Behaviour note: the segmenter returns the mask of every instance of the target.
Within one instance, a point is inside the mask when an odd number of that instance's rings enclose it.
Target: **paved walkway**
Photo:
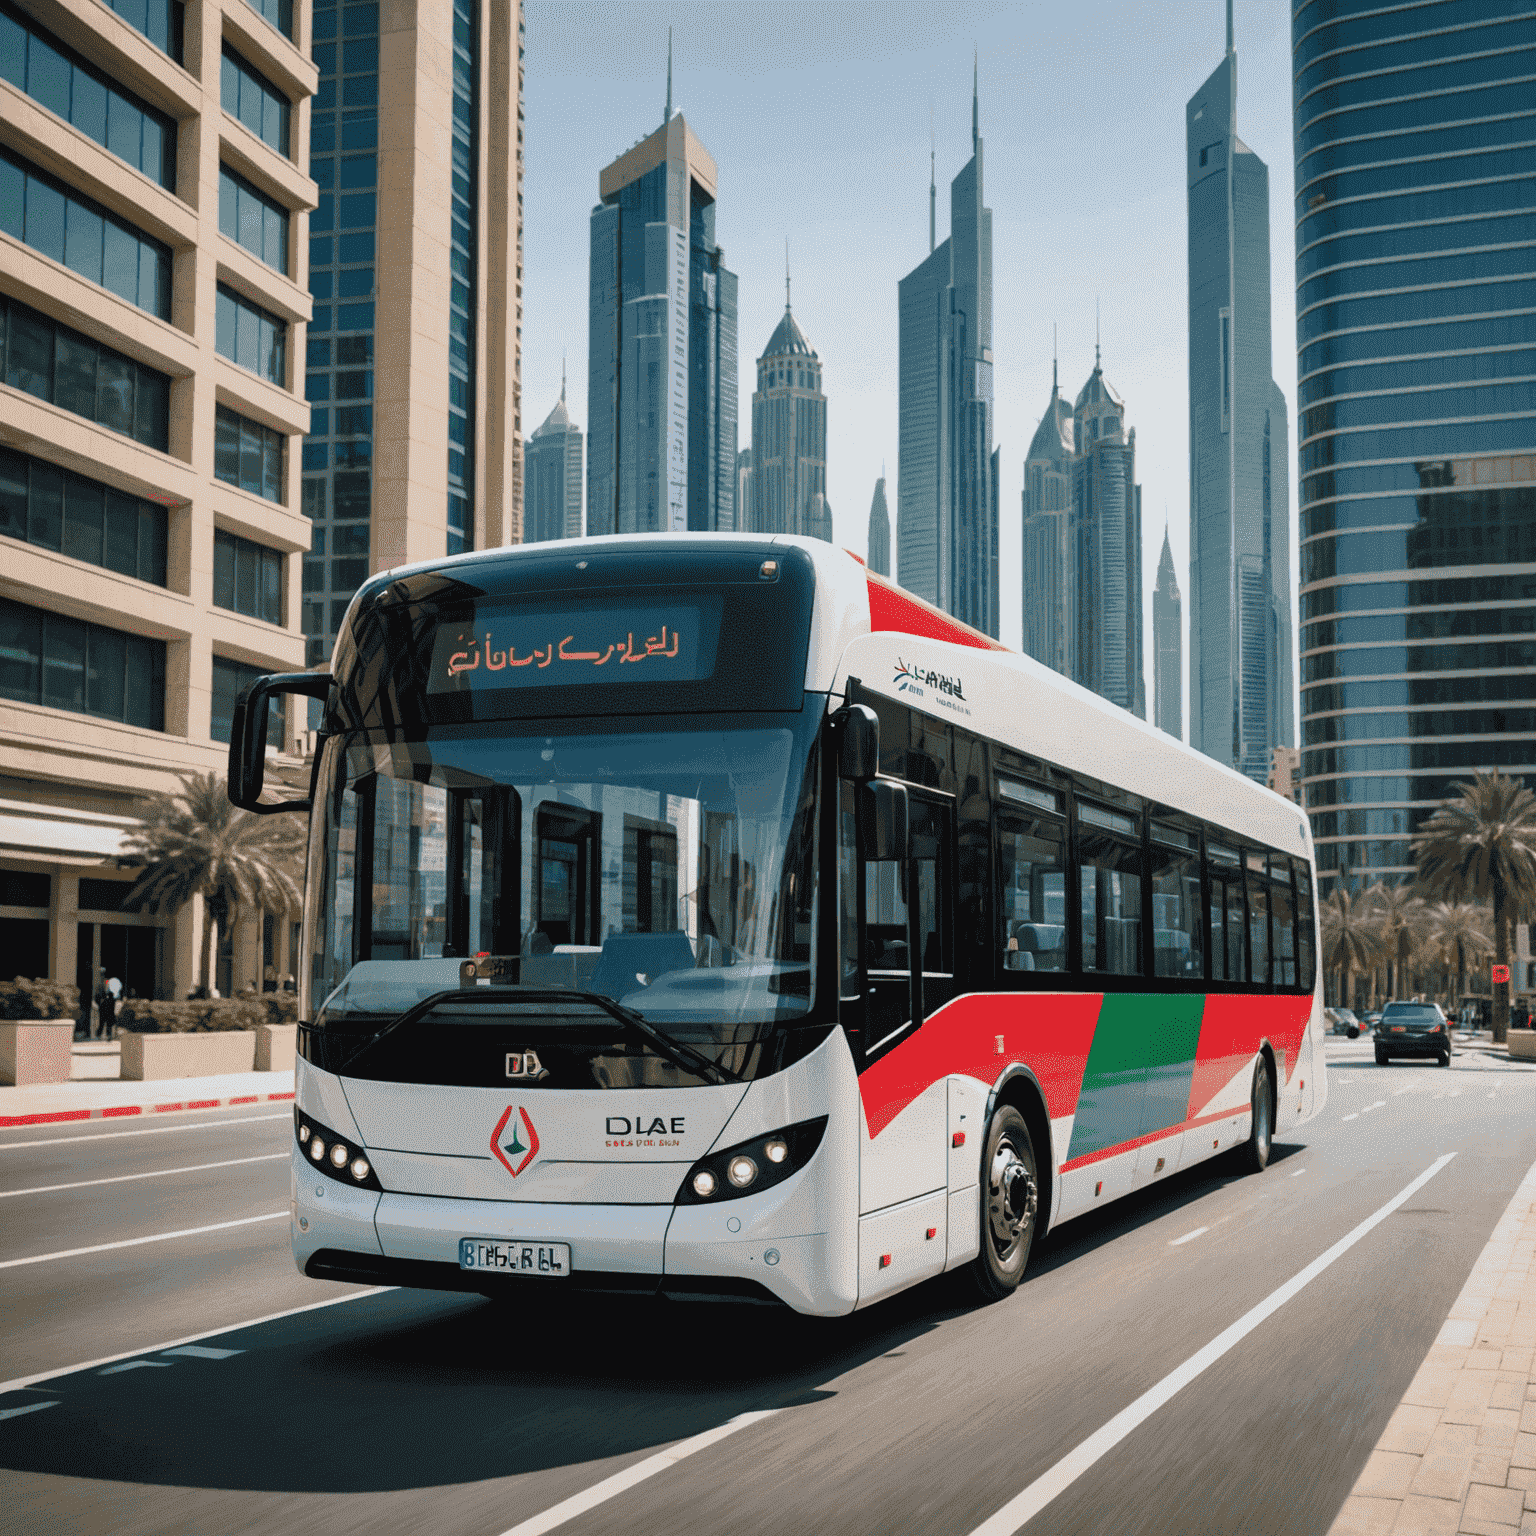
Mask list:
[[[0,1127],[169,1112],[293,1099],[295,1074],[291,1071],[232,1073],[201,1077],[144,1081],[120,1080],[74,1081],[65,1083],[17,1087],[0,1084]]]
[[[1533,1165],[1502,1216],[1430,1350],[1331,1529],[1330,1536],[1536,1536],[1536,1202],[1536,1169]]]

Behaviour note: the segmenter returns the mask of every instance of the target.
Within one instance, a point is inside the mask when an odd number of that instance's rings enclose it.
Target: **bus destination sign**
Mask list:
[[[427,692],[438,694],[547,686],[578,687],[596,682],[693,682],[707,680],[713,673],[720,618],[719,599],[690,595],[687,599],[663,604],[600,602],[584,607],[499,603],[478,603],[467,622],[441,624],[435,640]]]

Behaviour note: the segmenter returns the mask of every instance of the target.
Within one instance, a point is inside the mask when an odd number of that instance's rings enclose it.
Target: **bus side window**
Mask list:
[[[1241,867],[1236,852],[1213,842],[1207,842],[1207,859],[1210,881],[1211,965],[1210,975],[1213,982],[1234,982],[1247,980],[1245,934],[1246,916]]]
[[[916,903],[920,967],[926,974],[953,975],[954,968],[950,916],[955,877],[950,846],[951,811],[948,805],[937,805],[915,794],[910,801],[911,854],[910,899]]]
[[[840,786],[838,883],[841,966],[841,999],[858,1000],[858,943],[856,819],[854,805],[855,786],[844,782]]]
[[[894,861],[871,861],[865,864],[866,936],[866,962],[870,973],[898,973],[905,976],[910,974],[910,955],[907,902],[903,894],[900,866]]]
[[[1314,957],[1315,951],[1313,906],[1310,868],[1302,860],[1294,860],[1297,899],[1297,936],[1298,982],[1302,989],[1311,992],[1315,986]]]
[[[1273,942],[1274,983],[1276,987],[1294,988],[1296,984],[1295,915],[1290,876],[1290,860],[1283,855],[1270,854],[1270,890]]]
[[[1139,975],[1142,970],[1141,850],[1139,828],[1134,817],[1078,800],[1078,843],[1083,971],[1120,975]]]
[[[1251,973],[1249,979],[1255,984],[1267,986],[1272,985],[1270,973],[1269,887],[1265,872],[1265,859],[1262,853],[1248,853],[1247,858]]]
[[[1203,980],[1204,970],[1199,860],[1196,835],[1185,829],[1154,822],[1151,829],[1154,945],[1154,973],[1160,977]]]
[[[997,843],[999,870],[998,938],[1005,972],[1060,972],[1066,970],[1066,911],[1064,825],[1050,818],[999,814]]]

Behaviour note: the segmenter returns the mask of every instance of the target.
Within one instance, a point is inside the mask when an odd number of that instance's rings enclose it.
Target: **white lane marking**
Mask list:
[[[161,1353],[166,1355],[218,1361],[242,1354],[244,1350],[208,1347],[192,1344],[162,1350]]]
[[[162,1343],[50,1369],[0,1383],[0,1396],[10,1392],[28,1389],[38,1383],[89,1371],[140,1355],[167,1352],[184,1346],[313,1311],[354,1302],[395,1289],[391,1287],[371,1287],[220,1326]]]
[[[280,1152],[161,1170],[21,1189],[0,1191],[0,1198],[55,1192],[194,1172],[280,1159],[289,1160],[290,1152]]]
[[[1302,1176],[1307,1170],[1303,1168],[1295,1171],[1290,1175],[1293,1178]]]
[[[1364,1115],[1382,1107],[1386,1107],[1386,1101],[1378,1101],[1366,1107],[1360,1112]]]
[[[1208,1231],[1208,1227],[1202,1226],[1170,1242],[1168,1246],[1178,1246],[1194,1240]]]
[[[1353,1120],[1359,1117],[1358,1112],[1347,1115],[1343,1117],[1343,1121],[1346,1122]]]
[[[170,1363],[161,1361],[153,1361],[141,1359],[136,1359],[106,1367],[96,1373],[101,1376],[106,1376],[142,1368],[170,1368]]]
[[[1414,1195],[1453,1159],[1455,1153],[1444,1154],[1393,1198],[1141,1396],[1034,1481],[970,1534],[974,1536],[1011,1536],[1150,1417],[1333,1264]]]
[[[166,1134],[191,1130],[223,1128],[227,1126],[277,1120],[292,1120],[292,1112],[239,1117],[219,1122],[162,1125],[119,1131],[104,1131],[97,1133],[14,1142],[0,1143],[0,1150],[55,1146],[150,1134]]]
[[[58,1400],[49,1400],[6,1409],[0,1409],[0,1421],[29,1414],[44,1409],[60,1405]]]
[[[1423,1088],[1416,1084],[1411,1083],[1394,1091],[1393,1097],[1400,1096],[1406,1093],[1416,1091],[1425,1091]]]
[[[285,1209],[278,1212],[191,1228],[172,1231],[16,1259],[0,1261],[0,1270],[124,1248],[189,1236],[198,1235],[279,1219],[289,1219],[291,1213]]]
[[[768,1409],[747,1412],[736,1416],[726,1423],[681,1441],[667,1450],[651,1456],[507,1530],[502,1536],[541,1536],[701,1450],[706,1449],[744,1428],[774,1416],[782,1410]]]

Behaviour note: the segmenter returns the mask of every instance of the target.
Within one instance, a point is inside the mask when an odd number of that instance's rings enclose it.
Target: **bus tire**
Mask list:
[[[1269,1071],[1266,1059],[1261,1055],[1255,1065],[1251,1097],[1251,1127],[1250,1136],[1244,1150],[1244,1162],[1253,1172],[1263,1172],[1269,1160],[1272,1144],[1273,1123]]]
[[[1032,1141],[1024,1119],[1016,1107],[1004,1104],[995,1109],[987,1130],[981,1169],[981,1248],[970,1268],[976,1285],[986,1300],[1001,1300],[1012,1294],[1023,1278],[1034,1236],[1039,1203],[1038,1167]]]

